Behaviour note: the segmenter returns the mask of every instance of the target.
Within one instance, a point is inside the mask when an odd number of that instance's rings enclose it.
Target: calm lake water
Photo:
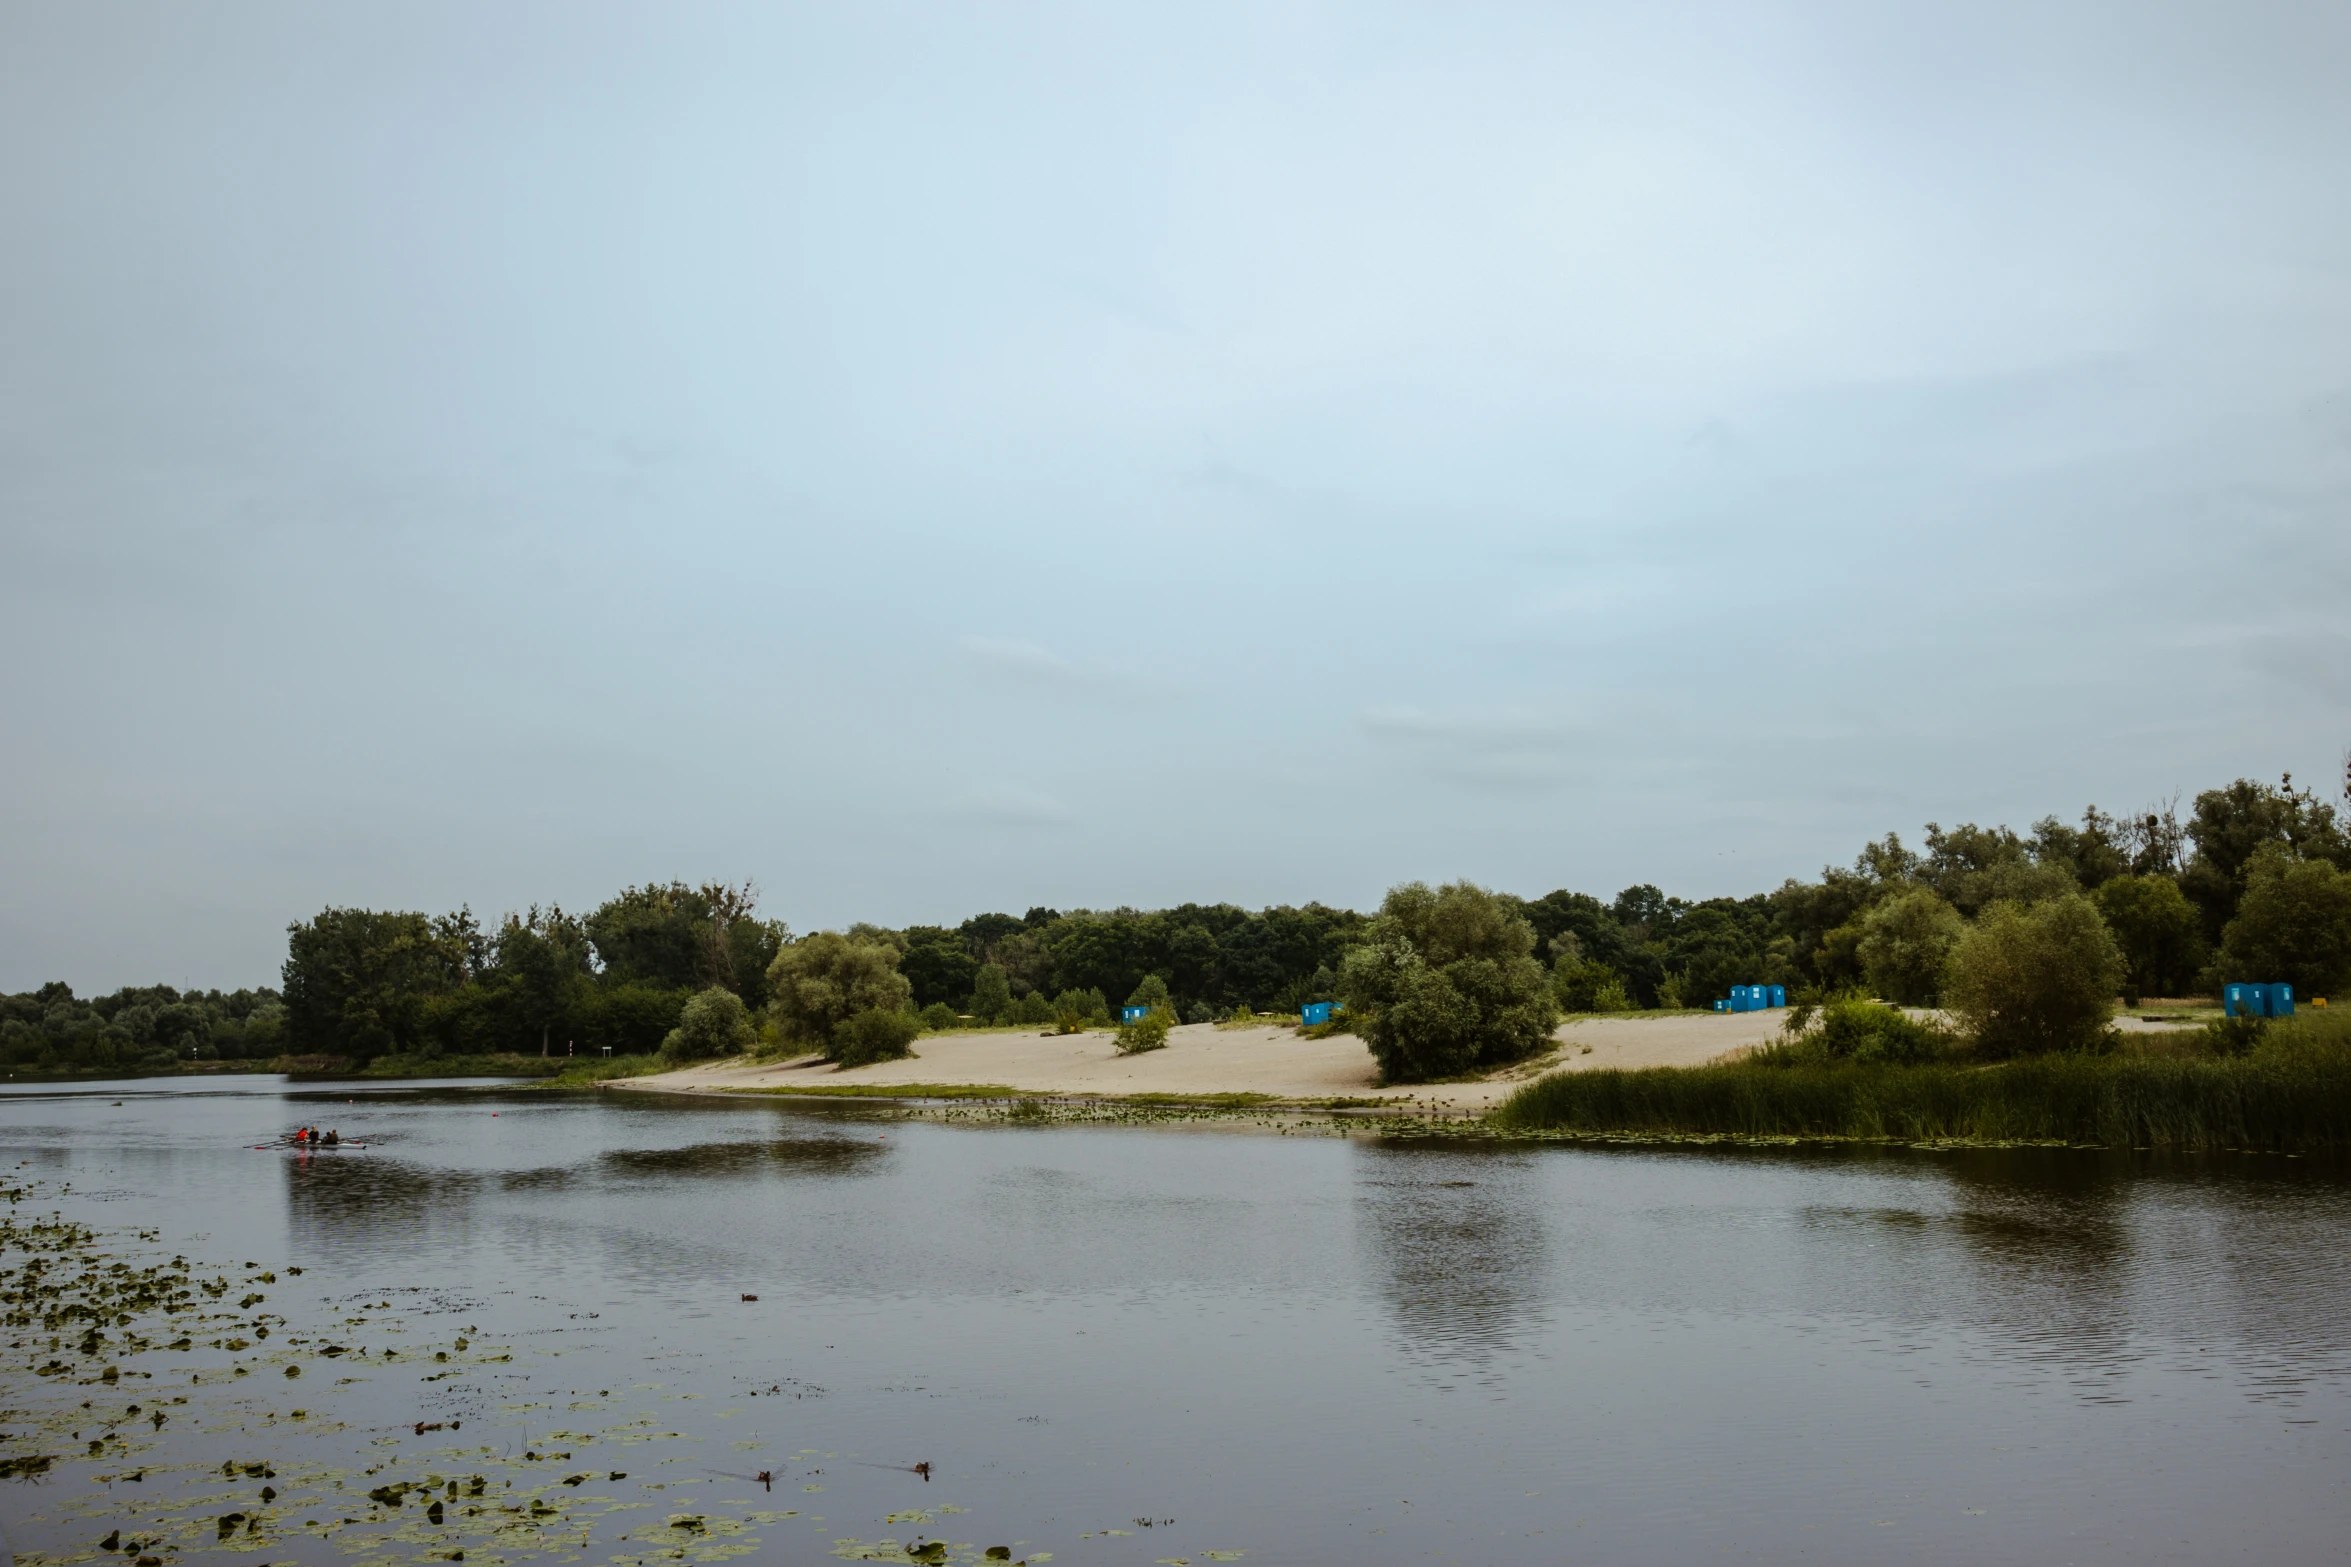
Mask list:
[[[955,1562],[1002,1543],[1014,1559],[1083,1563],[1898,1561],[2328,1561],[2351,1555],[2351,1186],[2342,1168],[2289,1160],[2164,1161],[2041,1150],[1950,1152],[1614,1148],[1406,1141],[1232,1126],[937,1125],[868,1110],[425,1086],[331,1090],[255,1078],[22,1089],[0,1098],[0,1155],[36,1207],[155,1241],[235,1283],[268,1268],[272,1339],[124,1359],[152,1373],[92,1389],[33,1376],[51,1341],[16,1335],[0,1377],[9,1451],[78,1449],[129,1402],[188,1397],[168,1426],[0,1490],[0,1517],[20,1558],[91,1560],[108,1527],[147,1528],[165,1561],[523,1560],[822,1560],[939,1540]],[[434,1526],[364,1490],[485,1476],[483,1513]],[[370,1145],[312,1158],[249,1147],[304,1121]],[[272,1503],[221,1464],[272,1464]]]

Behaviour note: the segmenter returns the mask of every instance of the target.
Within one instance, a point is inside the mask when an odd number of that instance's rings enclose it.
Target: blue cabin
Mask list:
[[[1129,1006],[1121,1007],[1121,1023],[1131,1023],[1145,1018],[1148,1014],[1150,1008],[1143,1006]]]
[[[1302,1026],[1310,1027],[1323,1025],[1329,1022],[1334,1011],[1339,1009],[1334,1002],[1309,1003],[1301,1008]]]
[[[2266,986],[2268,1015],[2272,1017],[2290,1017],[2294,1015],[2294,1002],[2291,984],[2279,982]]]
[[[2257,983],[2233,983],[2225,986],[2223,995],[2224,1015],[2228,1017],[2266,1017],[2270,1015],[2271,986]]]

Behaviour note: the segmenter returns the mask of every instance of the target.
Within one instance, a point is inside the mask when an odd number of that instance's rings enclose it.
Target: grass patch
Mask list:
[[[567,1064],[563,1071],[534,1085],[552,1088],[588,1087],[612,1081],[648,1076],[674,1069],[674,1064],[649,1054],[593,1059],[576,1059]]]
[[[1160,1105],[1192,1108],[1239,1109],[1287,1102],[1280,1096],[1255,1092],[1227,1092],[1223,1093],[1147,1093],[1117,1096],[1088,1095],[1079,1097],[1112,1099],[1119,1103],[1139,1105]]]
[[[2351,1148],[2351,1051],[2283,1040],[2238,1059],[2194,1059],[2135,1054],[2049,1056],[1997,1065],[1863,1063],[1755,1064],[1553,1074],[1522,1088],[1490,1114],[1489,1123],[1503,1131],[1998,1143],[2034,1142],[2190,1151],[2249,1150],[2292,1153]]]

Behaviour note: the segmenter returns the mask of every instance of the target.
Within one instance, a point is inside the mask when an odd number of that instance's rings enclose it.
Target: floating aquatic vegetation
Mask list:
[[[763,1549],[763,1530],[823,1528],[818,1540],[839,1557],[963,1564],[1013,1560],[1012,1548],[918,1538],[861,1547],[796,1509],[764,1510],[721,1498],[644,1523],[654,1492],[699,1481],[630,1480],[630,1471],[692,1461],[702,1440],[627,1400],[702,1398],[645,1382],[621,1398],[492,1397],[550,1374],[561,1348],[533,1343],[536,1329],[428,1333],[432,1316],[474,1312],[480,1304],[416,1288],[362,1301],[278,1302],[250,1286],[300,1276],[299,1267],[206,1265],[163,1249],[156,1232],[103,1233],[60,1212],[37,1217],[0,1209],[0,1397],[10,1416],[0,1440],[0,1479],[39,1483],[36,1507],[11,1512],[23,1567],[88,1561],[95,1546],[129,1567],[183,1567],[201,1555],[232,1552],[245,1561],[331,1552],[373,1564],[399,1561],[509,1564],[540,1557],[579,1560],[592,1549],[638,1567],[727,1561]],[[813,1493],[829,1452],[808,1448],[734,1478],[771,1488],[788,1477]],[[381,1402],[406,1384],[386,1377],[428,1357],[436,1369],[413,1383],[435,1406],[383,1421]],[[576,1431],[525,1427],[556,1408],[593,1412]],[[764,1396],[822,1397],[822,1387],[777,1377],[755,1391]],[[929,1524],[963,1509],[946,1503],[890,1520]],[[640,1449],[628,1468],[597,1462],[597,1450]],[[930,1461],[882,1466],[932,1481]],[[307,1390],[301,1408],[284,1404],[296,1382]],[[370,1374],[311,1378],[322,1366]],[[428,1340],[401,1349],[386,1341],[415,1334]],[[19,1209],[30,1188],[8,1193]]]

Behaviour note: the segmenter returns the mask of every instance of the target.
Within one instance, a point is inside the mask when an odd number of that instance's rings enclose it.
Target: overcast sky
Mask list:
[[[287,923],[325,907],[590,906],[628,881],[751,877],[794,928],[1192,899],[1370,904],[1395,880],[1466,876],[1516,891],[1755,893],[1930,819],[2016,823],[2289,770],[2330,790],[2351,722],[2351,7],[2303,3],[1157,5],[141,4],[0,0],[0,986],[274,983]]]

